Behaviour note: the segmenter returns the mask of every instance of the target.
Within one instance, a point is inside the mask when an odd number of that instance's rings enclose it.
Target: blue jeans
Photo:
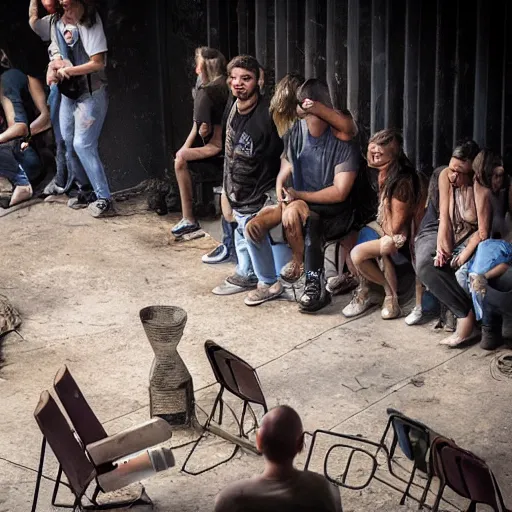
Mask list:
[[[50,87],[50,93],[48,99],[50,114],[56,146],[56,172],[55,181],[58,186],[68,189],[71,184],[71,177],[67,173],[65,144],[60,127],[60,116],[61,94],[56,83]]]
[[[91,93],[83,96],[76,101],[62,95],[60,111],[60,126],[66,146],[66,157],[68,169],[81,187],[90,182],[98,199],[110,199],[111,195],[104,168],[99,155],[98,142],[108,107],[108,94],[106,86]]]
[[[235,232],[235,243],[238,260],[237,273],[245,277],[251,277],[255,274],[260,282],[270,285],[276,282],[281,269],[290,259],[291,253],[290,249],[284,244],[279,244],[272,246],[268,235],[259,243],[255,243],[245,237],[245,229],[246,225],[254,216],[254,214],[241,214],[234,212],[238,226]]]
[[[4,177],[10,181],[14,187],[19,186],[28,186],[30,183],[29,179],[25,171],[17,161],[14,154],[16,143],[14,140],[6,143],[0,144],[0,176]]]

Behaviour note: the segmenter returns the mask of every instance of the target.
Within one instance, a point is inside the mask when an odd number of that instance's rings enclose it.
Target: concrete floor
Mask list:
[[[103,220],[92,219],[85,211],[75,212],[60,204],[37,204],[0,219],[1,240],[0,293],[6,294],[21,311],[24,322],[19,334],[9,334],[3,341],[3,360],[0,378],[0,512],[26,512],[30,506],[42,437],[32,415],[41,391],[50,387],[55,373],[63,363],[68,365],[98,416],[111,434],[149,417],[147,382],[153,354],[138,318],[140,308],[154,304],[181,305],[188,313],[188,323],[179,349],[194,379],[197,403],[209,409],[214,398],[213,377],[202,348],[205,339],[213,339],[257,367],[269,405],[288,404],[299,410],[307,430],[322,428],[379,439],[386,422],[386,407],[394,407],[425,422],[486,459],[496,472],[507,502],[512,507],[510,419],[512,380],[492,378],[490,372],[495,355],[485,353],[477,347],[452,351],[436,344],[442,336],[428,326],[407,327],[402,320],[383,322],[378,313],[348,322],[339,313],[350,297],[337,297],[321,315],[301,316],[293,303],[280,301],[253,308],[245,307],[241,296],[218,298],[209,291],[233,270],[225,265],[210,267],[201,263],[200,256],[216,244],[208,238],[180,244],[170,240],[169,229],[175,218],[133,212],[144,205],[120,205],[122,216]],[[178,467],[144,482],[157,511],[212,511],[214,496],[227,482],[259,472],[263,462],[255,456],[240,454],[233,461],[197,478],[178,472],[188,449],[175,450]],[[341,491],[345,511],[415,510],[414,504],[398,506],[400,495],[375,482],[366,491]],[[199,449],[193,464],[198,468],[228,455],[230,446],[210,438]],[[51,482],[43,481],[39,511],[50,510]],[[177,431],[170,445],[177,445],[194,435],[190,433]],[[50,455],[44,474],[54,477],[56,466]],[[317,453],[313,469],[321,469]]]

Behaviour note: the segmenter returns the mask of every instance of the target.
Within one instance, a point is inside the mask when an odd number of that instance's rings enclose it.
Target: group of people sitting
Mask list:
[[[503,299],[512,288],[509,269],[512,262],[512,246],[508,241],[508,214],[512,206],[511,186],[500,156],[491,150],[479,148],[473,140],[464,140],[455,148],[449,164],[435,170],[431,177],[417,171],[404,152],[402,135],[389,128],[374,134],[369,140],[366,158],[362,156],[357,126],[349,111],[334,110],[326,83],[290,73],[277,84],[270,102],[263,92],[264,80],[261,66],[253,56],[237,56],[226,65],[225,57],[218,50],[202,47],[196,51],[196,71],[198,79],[194,93],[194,121],[190,135],[176,155],[175,167],[182,205],[183,218],[171,231],[178,238],[201,229],[193,210],[193,178],[205,170],[216,173],[223,186],[221,200],[224,243],[202,259],[208,264],[237,259],[236,271],[212,292],[220,296],[246,292],[245,305],[254,306],[280,297],[284,292],[283,282],[296,282],[304,276],[304,290],[298,301],[301,313],[317,312],[330,303],[332,295],[354,291],[353,299],[343,310],[344,316],[353,317],[380,303],[383,320],[400,317],[400,276],[410,268],[416,272],[416,306],[405,321],[410,326],[422,321],[425,289],[457,318],[456,332],[442,342],[452,347],[461,346],[478,336],[477,321],[482,321],[482,348],[493,349],[503,343],[501,327],[503,314],[510,314]]]
[[[9,59],[9,50],[0,41],[0,104],[0,175],[12,184],[13,192],[5,207],[12,207],[33,197],[34,187],[45,179],[45,170],[40,157],[40,139],[53,127],[56,171],[55,176],[45,188],[42,195],[49,196],[68,194],[68,206],[75,209],[87,207],[92,216],[99,217],[108,214],[112,208],[111,194],[105,171],[98,152],[98,142],[108,107],[107,81],[105,71],[107,55],[107,43],[101,19],[92,3],[84,0],[40,0],[29,0],[29,23],[34,32],[49,45],[50,62],[46,74],[47,90],[37,77],[28,76]]]

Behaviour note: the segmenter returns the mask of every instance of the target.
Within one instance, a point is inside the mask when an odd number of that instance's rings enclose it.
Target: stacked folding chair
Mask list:
[[[156,472],[170,468],[174,465],[174,459],[170,450],[163,448],[148,449],[170,439],[172,434],[169,424],[160,418],[156,418],[112,436],[108,435],[85,399],[68,369],[65,365],[57,374],[54,381],[54,390],[72,424],[70,424],[59,406],[47,391],[43,391],[34,413],[35,418],[43,435],[39,467],[31,512],[36,512],[41,480],[43,476],[46,446],[49,445],[58,461],[59,467],[52,497],[52,505],[65,508],[97,510],[118,508],[138,504],[152,504],[142,488],[137,497],[122,501],[110,501],[104,504],[99,503],[97,499],[101,492],[106,493],[120,489]],[[61,485],[67,487],[74,496],[74,502],[70,504],[57,504],[57,496]],[[92,496],[87,498],[91,505],[84,505],[82,501],[93,480],[95,484]],[[62,481],[63,472],[68,483]],[[135,453],[147,451],[132,458]]]
[[[439,488],[431,512],[438,512],[442,500],[456,508],[458,507],[442,498],[447,487],[464,498],[470,500],[470,505],[466,512],[475,512],[478,503],[490,506],[496,512],[512,512],[505,507],[501,491],[494,475],[485,462],[470,452],[462,449],[449,439],[438,434],[423,423],[408,417],[396,410],[388,409],[389,420],[379,443],[359,437],[322,430],[315,431],[312,435],[312,439],[305,466],[306,470],[310,467],[316,445],[320,436],[327,436],[336,439],[335,444],[331,445],[324,456],[323,467],[325,477],[334,484],[348,489],[359,490],[366,488],[374,480],[402,493],[401,506],[408,497],[418,502],[420,510],[425,504],[434,478],[439,479]],[[356,485],[349,482],[350,467],[357,454],[363,454],[369,461],[366,480]],[[329,462],[336,450],[341,448],[349,450],[344,467],[337,478],[333,478],[328,471]],[[378,458],[382,453],[386,460],[385,464],[394,481],[380,476]],[[398,448],[407,459],[412,462],[412,469],[408,470],[396,461]],[[423,490],[419,499],[411,494],[412,486]],[[415,482],[415,478],[418,472],[423,473],[425,477],[421,483]],[[407,479],[399,474],[400,468],[410,474]],[[387,444],[390,431],[392,434],[390,445]],[[405,484],[405,489],[396,485]]]

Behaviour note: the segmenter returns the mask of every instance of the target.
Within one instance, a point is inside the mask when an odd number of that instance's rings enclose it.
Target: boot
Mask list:
[[[490,351],[495,350],[499,347],[504,343],[501,330],[501,326],[494,326],[482,325],[482,334],[480,343],[480,347],[484,350]]]
[[[299,301],[299,311],[303,313],[310,313],[318,311],[332,302],[330,293],[326,290],[326,286],[323,268],[316,271],[307,271],[305,283],[304,292]]]

